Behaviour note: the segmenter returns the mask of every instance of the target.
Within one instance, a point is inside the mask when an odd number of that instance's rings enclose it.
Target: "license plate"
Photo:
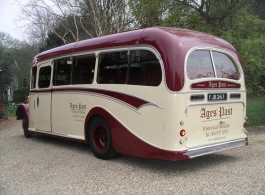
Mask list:
[[[227,100],[227,94],[225,93],[218,93],[216,94],[208,94],[208,101],[214,101]]]

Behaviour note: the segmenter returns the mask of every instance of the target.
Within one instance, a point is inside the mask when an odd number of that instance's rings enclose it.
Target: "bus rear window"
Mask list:
[[[191,52],[191,53],[188,58],[187,63],[187,76],[192,80],[203,78],[226,78],[236,80],[240,79],[239,78],[238,71],[235,65],[231,59],[226,55],[222,53],[208,50],[198,50]]]
[[[218,78],[226,78],[236,80],[240,79],[239,78],[238,71],[236,67],[230,58],[226,55],[222,53],[218,52],[212,52],[214,61],[215,68],[216,70],[216,74]]]
[[[192,80],[202,78],[207,78],[214,77],[214,70],[212,64],[211,56],[210,55],[210,51],[206,51],[203,50],[199,51],[193,51],[190,55],[187,62],[187,71],[188,77]]]

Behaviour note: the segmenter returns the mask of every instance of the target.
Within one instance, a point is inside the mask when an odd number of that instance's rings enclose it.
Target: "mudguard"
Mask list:
[[[25,103],[20,103],[22,104],[19,104],[17,108],[16,113],[17,120],[22,120],[25,115],[26,115],[27,120],[28,118],[28,114],[29,104]]]

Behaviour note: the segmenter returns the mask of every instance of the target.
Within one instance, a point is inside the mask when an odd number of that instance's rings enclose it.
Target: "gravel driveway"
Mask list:
[[[25,195],[58,194],[150,194],[242,194],[265,194],[265,130],[260,131],[250,132],[249,139],[250,143],[249,146],[218,153],[197,158],[190,160],[173,162],[168,161],[144,159],[123,155],[109,161],[105,161],[95,158],[87,145],[79,143],[36,135],[29,139],[24,138],[23,132],[19,121],[8,127],[2,129],[0,124],[0,195],[25,194]]]

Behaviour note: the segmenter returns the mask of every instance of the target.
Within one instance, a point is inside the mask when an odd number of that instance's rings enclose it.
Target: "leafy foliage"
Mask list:
[[[249,13],[243,8],[234,19],[233,26],[229,30],[223,31],[222,36],[224,39],[228,40],[231,44],[235,46],[239,53],[241,57],[245,70],[246,81],[247,85],[248,93],[259,92],[263,92],[265,89],[264,76],[265,78],[265,34],[264,36],[265,28],[265,21],[260,19],[256,16]]]

